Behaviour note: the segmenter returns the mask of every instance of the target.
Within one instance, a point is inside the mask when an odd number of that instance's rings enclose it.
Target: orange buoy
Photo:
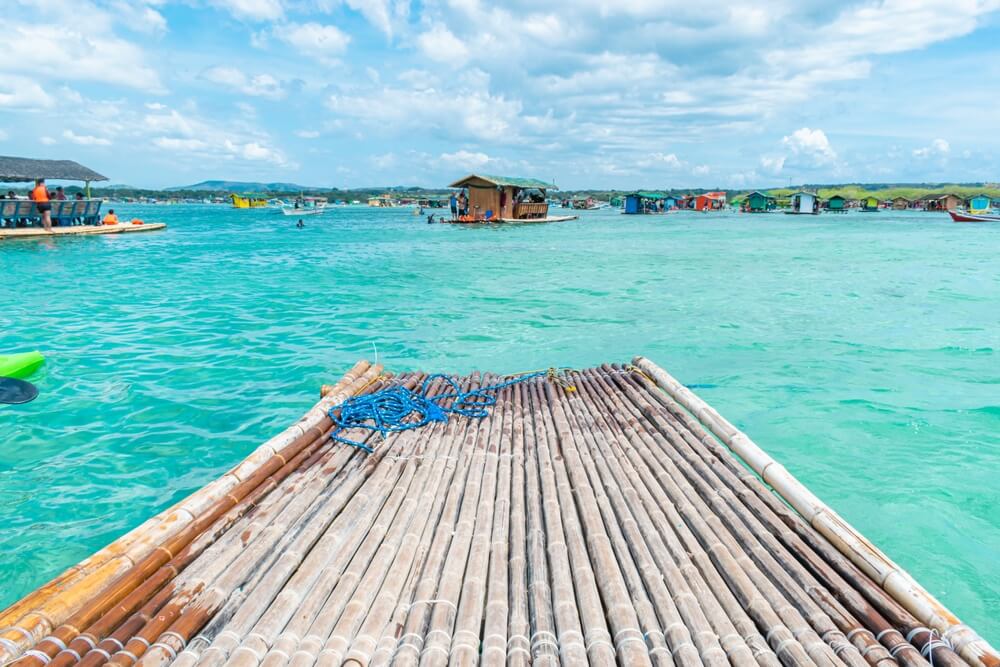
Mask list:
[[[136,218],[131,221],[132,226],[133,225],[143,225],[144,221]]]

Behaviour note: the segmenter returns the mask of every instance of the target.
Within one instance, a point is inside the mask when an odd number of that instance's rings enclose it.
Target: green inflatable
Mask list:
[[[37,351],[30,352],[4,355],[0,353],[0,377],[8,377],[22,379],[27,378],[41,367],[44,362],[44,358],[42,354]]]

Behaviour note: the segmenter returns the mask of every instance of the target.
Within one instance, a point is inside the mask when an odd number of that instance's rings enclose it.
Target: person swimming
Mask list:
[[[304,221],[301,219],[299,219],[296,224],[297,228],[301,229],[305,227]]]

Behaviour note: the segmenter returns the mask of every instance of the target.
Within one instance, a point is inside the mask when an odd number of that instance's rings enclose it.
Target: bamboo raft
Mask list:
[[[81,235],[99,235],[133,233],[156,231],[166,228],[166,223],[145,223],[141,225],[134,225],[129,222],[124,222],[116,225],[82,225],[63,227],[53,227],[51,231],[47,231],[42,228],[0,228],[0,240],[23,238],[46,238]]]
[[[426,376],[416,373],[393,375],[360,361],[300,421],[266,443],[224,475],[0,613],[0,662],[24,667],[117,666],[293,667],[347,665],[637,665],[921,667],[998,667],[997,652],[743,434],[661,368],[639,357],[631,363],[533,378],[498,390],[497,403],[484,420],[455,417],[385,438],[356,428],[345,435],[374,447],[372,454],[332,441],[329,409],[348,398],[392,386],[419,387]],[[458,380],[464,390],[495,384],[504,378],[476,373]],[[428,394],[451,390],[432,378]]]

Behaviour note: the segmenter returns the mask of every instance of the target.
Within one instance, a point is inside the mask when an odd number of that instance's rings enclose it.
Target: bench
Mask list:
[[[51,201],[52,208],[51,213],[52,222],[54,226],[91,225],[100,224],[100,211],[102,200],[96,199],[88,200],[69,200]],[[0,200],[0,225],[8,227],[18,227],[41,226],[41,216],[34,202],[27,200]]]

